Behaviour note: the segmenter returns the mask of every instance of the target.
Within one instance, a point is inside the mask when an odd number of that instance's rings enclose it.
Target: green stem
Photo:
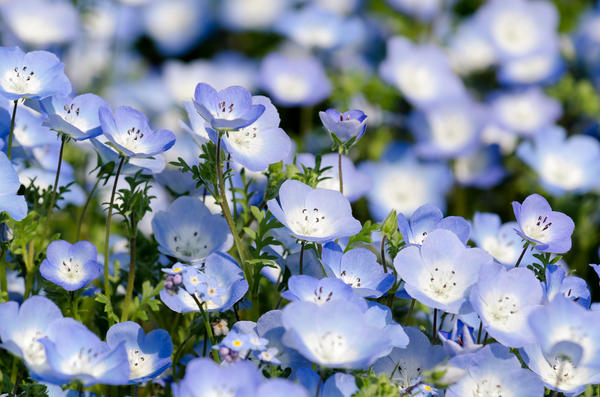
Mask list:
[[[27,299],[30,295],[32,290],[35,273],[35,266],[33,262],[34,252],[34,242],[32,239],[28,244],[26,249],[24,249],[24,258],[26,269],[25,282],[25,286],[24,299]]]
[[[108,268],[109,262],[109,240],[110,234],[112,213],[114,201],[118,180],[123,164],[125,160],[125,157],[121,156],[119,165],[116,173],[112,191],[108,209],[107,219],[105,231],[104,252],[104,292],[109,302],[111,297],[109,274]]]
[[[342,162],[342,147],[340,147],[338,153],[338,165],[339,183],[339,187],[340,193],[344,193],[343,185],[343,181]]]
[[[301,246],[299,262],[299,274],[302,275],[303,273],[303,261],[305,245],[305,241],[302,241]]]
[[[195,294],[190,294],[196,303],[198,307],[203,318],[206,333],[211,344],[211,347],[214,347],[216,344],[216,340],[213,334],[209,319],[208,314],[204,309],[203,304],[199,300]],[[216,350],[212,349],[213,358],[215,362],[220,363],[220,359]]]
[[[11,155],[12,143],[14,132],[15,123],[18,100],[14,100],[14,105],[12,115],[10,128],[7,147],[7,155],[8,159],[11,159]]]
[[[130,261],[128,275],[128,279],[125,299],[121,318],[121,322],[127,321],[129,313],[129,309],[133,291],[135,276],[136,254],[136,239],[137,225],[134,221],[134,212],[130,216],[132,220],[131,222],[130,247]]]
[[[70,294],[70,299],[72,316],[74,319],[79,320],[78,311],[78,296],[75,291],[71,291]]]
[[[95,192],[100,182],[100,179],[98,178],[92,189],[88,195],[85,203],[82,209],[81,213],[79,217],[77,230],[76,237],[75,241],[79,241],[83,220],[85,217],[86,212],[92,199]]]
[[[234,239],[235,245],[238,253],[242,268],[247,279],[248,274],[245,268],[245,257],[243,251],[243,246],[233,219],[231,213],[227,199],[225,188],[221,158],[221,141],[223,132],[219,132],[217,143],[216,161],[217,165],[217,171],[219,195],[219,202],[224,216]]]
[[[6,259],[7,246],[4,244],[2,244],[2,248],[0,252],[0,302],[6,297],[7,301],[8,299],[7,273]]]
[[[416,301],[416,299],[412,299],[411,302],[408,313],[407,312],[406,325],[410,325],[412,320],[412,316],[414,309]]]
[[[59,178],[61,170],[63,154],[65,143],[67,139],[67,135],[61,134],[61,144],[59,152],[58,162],[57,169],[53,186],[51,198],[50,203],[48,210],[46,223],[46,227],[48,230],[50,223],[51,215],[53,211],[56,200],[56,196],[57,188],[59,182]]]

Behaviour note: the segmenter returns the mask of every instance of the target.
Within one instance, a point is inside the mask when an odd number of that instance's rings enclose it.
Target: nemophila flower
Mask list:
[[[309,56],[300,56],[294,57],[285,55],[281,53],[271,53],[264,57],[260,66],[259,79],[262,87],[276,103],[286,106],[311,106],[323,101],[330,95],[332,88],[331,84],[320,61],[316,58]]]
[[[230,154],[232,159],[244,167],[251,171],[265,171],[269,165],[287,159],[290,155],[293,148],[292,142],[283,129],[279,128],[280,119],[276,108],[274,107],[269,98],[262,96],[253,96],[252,99],[253,106],[260,105],[264,107],[264,112],[254,121],[248,125],[227,133],[223,137],[223,143],[227,152]]]
[[[301,386],[287,379],[279,378],[275,378],[264,381],[257,390],[256,396],[274,396],[297,397],[310,397],[309,393]]]
[[[418,2],[414,2],[410,0],[387,0],[388,3],[394,8],[405,14],[409,15],[425,22],[431,21],[443,8],[443,1],[433,0]]]
[[[201,288],[206,291],[202,296],[196,296],[201,303],[205,303],[205,310],[223,312],[228,310],[238,301],[244,296],[248,288],[248,283],[243,277],[243,272],[229,255],[214,253],[207,257],[204,264],[201,268],[202,278],[201,282],[206,285]],[[164,304],[174,311],[180,313],[184,313],[192,311],[199,311],[198,306],[190,294],[183,288],[179,288],[174,291],[168,291],[164,288],[160,293],[160,297]]]
[[[561,267],[557,265],[549,265],[546,267],[545,278],[546,281],[543,285],[545,292],[545,298],[547,302],[552,301],[555,296],[562,294],[565,298],[570,299],[586,308],[589,308],[591,300],[591,293],[585,280],[579,277],[573,276],[567,276],[567,272]]]
[[[344,191],[343,194],[350,202],[354,202],[366,194],[369,190],[371,182],[368,176],[356,168],[349,157],[342,155],[342,174]],[[322,180],[316,185],[320,188],[339,191],[339,175],[338,154],[334,153],[329,153],[322,156],[320,166],[322,168],[331,167],[321,173]],[[301,153],[296,156],[296,164],[312,168],[315,168],[315,156],[310,153]]]
[[[478,71],[484,70],[496,63],[497,59],[495,50],[493,46],[486,38],[481,36],[478,26],[471,20],[466,20],[459,25],[454,33],[449,39],[448,48],[447,48],[449,60],[453,70],[462,75],[466,75]]]
[[[19,47],[0,47],[0,95],[10,100],[16,100],[22,98],[37,100],[56,95],[68,95],[71,91],[71,85],[64,72],[64,66],[54,54],[46,51],[35,51],[24,53]]]
[[[49,243],[46,253],[46,257],[40,267],[40,272],[44,278],[62,287],[68,291],[74,291],[83,288],[91,281],[99,277],[102,272],[102,267],[98,260],[98,253],[96,248],[90,241],[80,241],[73,244],[63,240],[57,240]]]
[[[349,374],[338,372],[332,375],[326,380],[322,380],[319,374],[313,370],[305,367],[303,368],[299,368],[294,372],[295,381],[299,382],[308,392],[310,396],[327,397],[350,397],[359,391],[357,386],[355,377]],[[317,395],[317,389],[319,389],[319,393]]]
[[[172,385],[173,395],[176,397],[207,397],[225,395],[253,396],[263,379],[262,375],[256,366],[247,361],[240,361],[224,366],[220,366],[210,359],[204,358],[198,358],[191,361],[186,368],[186,373],[181,381]]]
[[[356,304],[343,300],[333,300],[320,305],[309,302],[291,302],[284,308],[282,319],[286,332],[283,338],[283,343],[299,352],[306,358],[320,366],[332,368],[363,369],[370,366],[376,359],[389,353],[392,348],[392,341],[386,329],[369,322],[367,313],[363,311]]]
[[[508,347],[520,347],[533,342],[534,338],[529,328],[528,317],[533,310],[537,309],[542,302],[543,296],[542,286],[532,271],[524,267],[507,269],[500,265],[494,264],[482,268],[479,273],[479,280],[470,292],[470,302],[474,309],[480,317],[484,327],[491,337]]]
[[[454,98],[433,104],[425,109],[414,111],[408,118],[408,127],[417,140],[416,153],[427,159],[452,158],[472,152],[480,143],[480,134],[482,130],[483,112],[481,106],[466,96],[462,98]]]
[[[277,358],[279,352],[278,348],[270,347],[266,349],[261,351],[260,350],[256,351],[254,351],[254,354],[255,358],[265,363],[267,363],[275,365],[281,365],[281,361]]]
[[[374,364],[372,368],[374,372],[379,374],[384,373],[403,391],[421,382],[424,373],[432,369],[446,358],[443,348],[438,345],[432,345],[427,337],[422,332],[415,328],[411,327],[406,327],[405,331],[409,338],[409,342],[406,348],[395,348],[387,355],[377,360]]]
[[[53,384],[63,385],[73,381],[79,381],[86,387],[98,384],[123,385],[128,383],[130,372],[125,343],[122,342],[112,349],[106,342],[102,342],[96,335],[80,323],[68,318],[53,321],[48,329],[46,337],[38,340],[43,345],[48,363],[52,370],[52,375],[42,377],[43,380]]]
[[[16,194],[19,189],[21,184],[18,176],[11,162],[3,152],[0,152],[0,212],[7,212],[11,217],[17,221],[22,220],[27,214],[28,210],[24,195],[23,197]]]
[[[143,113],[128,106],[121,106],[112,113],[108,107],[99,108],[99,118],[103,133],[102,137],[107,139],[109,144],[123,156],[128,157],[148,157],[156,155],[169,149],[175,144],[175,136],[171,131],[165,130],[152,130],[149,125],[148,119]]]
[[[404,37],[396,36],[387,41],[387,56],[380,65],[379,71],[384,80],[398,88],[407,100],[417,107],[425,106],[444,99],[459,98],[464,95],[465,89],[460,79],[452,72],[447,58],[440,48],[432,44],[415,45]]]
[[[53,96],[41,102],[42,110],[48,115],[43,125],[77,140],[83,140],[95,137],[102,134],[99,117],[99,109],[108,106],[105,100],[98,96],[93,94],[85,94],[74,97],[59,95]]]
[[[432,204],[439,208],[445,208],[445,195],[452,186],[452,174],[449,168],[444,163],[425,163],[418,161],[412,154],[408,153],[397,157],[393,161],[371,162],[365,162],[359,165],[358,169],[368,175],[372,182],[372,187],[367,194],[369,209],[372,217],[377,221],[382,221],[389,213],[393,209],[408,216],[421,206],[427,203]]]
[[[141,169],[144,174],[151,173],[153,174],[162,172],[165,168],[165,158],[159,154],[149,158],[145,157],[130,157],[128,161],[122,167],[121,174],[126,175],[134,174]],[[117,151],[102,143],[96,138],[91,138],[89,141],[102,161],[103,164],[107,164],[111,162],[118,164],[120,155]],[[97,167],[97,159],[94,159],[93,167]]]
[[[507,173],[502,163],[503,158],[499,145],[494,144],[481,147],[475,152],[454,158],[453,168],[455,180],[462,186],[475,187],[485,189],[493,187],[500,183]]]
[[[187,262],[194,263],[200,262],[212,253],[217,251],[226,252],[232,245],[232,238],[228,227],[223,217],[212,213],[199,198],[186,196],[182,196],[172,202],[166,211],[160,211],[155,214],[152,221],[152,229],[159,246],[161,252]]]
[[[353,139],[355,143],[364,135],[367,125],[367,116],[362,110],[351,110],[341,113],[335,109],[331,108],[324,111],[320,111],[319,116],[326,130],[342,142],[345,143]]]
[[[562,111],[560,102],[555,99],[548,96],[538,87],[533,87],[526,89],[509,91],[495,94],[491,97],[489,105],[492,119],[499,124],[499,126],[522,136],[532,136],[541,129],[552,126],[560,118]]]
[[[37,341],[48,335],[49,328],[54,321],[63,318],[62,313],[55,303],[44,297],[35,295],[29,298],[20,305],[16,302],[12,301],[0,304],[0,318],[4,319],[0,323],[0,338],[2,342],[0,347],[23,359],[32,377],[39,379],[47,375],[51,370],[43,346]]]
[[[365,248],[355,248],[344,253],[337,243],[331,242],[323,246],[322,261],[325,271],[329,277],[335,277],[350,285],[356,294],[363,297],[378,298],[380,297],[391,288],[395,280],[394,274],[388,273],[384,273],[382,267],[377,261],[377,256],[369,250]]]
[[[544,188],[553,195],[562,195],[569,192],[584,193],[598,186],[598,175],[600,175],[600,142],[596,138],[580,134],[567,138],[565,130],[560,127],[553,127],[539,131],[531,142],[527,141],[522,143],[517,150],[518,157],[536,171]]]
[[[330,301],[342,300],[349,301],[366,310],[367,304],[365,300],[354,294],[352,287],[346,283],[339,279],[331,277],[319,279],[306,275],[296,275],[289,278],[288,283],[288,290],[281,294],[283,298],[292,301],[304,301],[311,302],[318,305],[322,305]]]
[[[510,1],[496,0],[487,3],[479,9],[475,15],[475,20],[481,32],[495,47],[499,61],[503,61],[520,58],[537,53],[544,50],[556,48],[558,43],[558,14],[555,6],[541,1],[509,0]]]
[[[250,93],[242,87],[238,86],[233,86],[217,91],[209,85],[204,83],[199,83],[196,87],[194,97],[194,105],[198,113],[216,130],[236,130],[248,126],[257,120],[265,112],[265,106],[261,104],[253,104],[252,97]]]
[[[408,220],[403,214],[398,214],[397,221],[399,230],[404,240],[408,244],[421,245],[428,235],[433,231],[437,229],[444,229],[453,232],[464,245],[469,239],[471,228],[468,222],[463,217],[454,216],[444,217],[441,210],[433,205],[425,204],[414,211]]]
[[[344,237],[352,236],[361,230],[361,223],[353,217],[349,202],[340,192],[324,189],[313,189],[304,183],[294,180],[286,180],[282,185],[279,192],[279,203],[274,199],[269,200],[267,204],[270,212],[291,231],[294,236],[299,239],[321,243]]]
[[[476,212],[473,219],[472,235],[471,238],[477,246],[483,249],[493,256],[495,260],[504,265],[513,267],[516,263],[522,251],[522,238],[517,232],[518,225],[515,221],[502,224],[499,214]],[[521,262],[530,264],[533,259],[531,251],[527,250]]]
[[[190,124],[183,122],[185,121],[180,121],[180,127],[191,136],[198,145],[202,145],[208,142],[210,138],[207,131],[207,127],[210,127],[206,120],[197,112],[193,102],[191,101],[184,101],[183,104]],[[176,146],[177,148],[177,141]]]
[[[562,76],[566,69],[566,64],[562,57],[559,46],[551,46],[527,56],[514,59],[504,62],[499,68],[497,72],[497,79],[500,84],[518,86],[539,84],[544,85],[555,84]]]
[[[534,245],[537,250],[542,252],[559,253],[567,252],[571,247],[571,236],[575,226],[571,218],[563,213],[552,210],[547,201],[541,196],[537,194],[532,194],[525,199],[522,204],[517,202],[512,203],[516,219],[519,226],[517,233],[523,238],[527,240]]]
[[[140,383],[157,377],[171,365],[171,355],[173,352],[173,345],[168,332],[162,329],[156,329],[146,334],[139,324],[127,320],[126,322],[118,323],[109,328],[106,337],[106,342],[111,349],[117,349],[123,342],[127,353],[130,368],[129,375],[129,383]]]
[[[446,351],[451,357],[474,352],[480,349],[483,345],[476,343],[476,339],[473,333],[474,329],[461,321],[460,319],[455,319],[453,327],[450,332],[440,331],[439,330],[438,335]]]
[[[220,21],[226,26],[234,31],[261,30],[271,28],[283,12],[290,8],[294,3],[288,0],[281,1],[279,0],[262,0],[259,2],[248,2],[244,0],[224,0],[220,5]]]
[[[310,276],[319,279],[323,277],[324,273],[319,259],[314,251],[305,249],[303,253],[303,262],[302,275]],[[300,275],[300,251],[295,252],[287,255],[284,262],[285,266],[289,270],[292,275]]]
[[[409,246],[400,251],[394,260],[394,265],[400,278],[404,279],[406,292],[415,299],[426,305],[454,314],[468,312],[469,307],[468,296],[471,288],[476,282],[480,268],[489,265],[492,260],[491,256],[481,249],[466,247],[455,234],[447,230],[439,229],[430,233],[420,246]]]
[[[465,370],[466,374],[458,382],[447,389],[446,396],[451,397],[460,397],[472,395],[508,396],[523,397],[542,397],[544,393],[544,388],[537,376],[528,370],[521,367],[519,360],[505,347],[495,343],[487,346],[476,352],[455,357],[448,362],[449,366],[455,367]]]

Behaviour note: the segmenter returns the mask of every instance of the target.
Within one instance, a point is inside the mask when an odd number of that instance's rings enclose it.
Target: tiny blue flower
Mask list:
[[[64,66],[54,54],[46,51],[35,51],[24,53],[19,47],[0,47],[0,90],[0,95],[10,100],[16,100],[22,98],[37,100],[56,95],[68,95],[71,91],[71,84],[64,72]]]
[[[365,248],[356,248],[343,253],[338,244],[331,242],[323,246],[322,261],[326,273],[331,277],[336,277],[352,287],[355,293],[360,296],[367,298],[379,298],[392,287],[395,280],[394,274],[388,273],[384,273],[382,266],[377,262],[377,256],[369,250]]]
[[[566,253],[571,247],[571,236],[575,226],[571,218],[563,213],[552,210],[547,201],[541,196],[537,194],[532,194],[525,199],[522,204],[517,202],[513,202],[513,208],[517,222],[519,227],[517,231],[520,236],[533,244],[538,251],[554,253]]]
[[[80,241],[74,244],[68,242],[63,240],[57,240],[49,244],[46,253],[47,256],[42,263],[40,267],[40,272],[44,278],[62,287],[68,291],[74,291],[84,287],[93,280],[99,277],[102,272],[102,267],[98,261],[98,255],[96,247],[90,242],[86,241]]]
[[[148,119],[143,113],[128,106],[121,106],[112,113],[108,107],[99,108],[99,118],[103,133],[103,137],[107,139],[111,146],[123,156],[128,157],[149,157],[163,152],[171,148],[175,142],[175,136],[171,131],[165,130],[152,130],[149,125]]]
[[[160,211],[155,214],[152,221],[152,229],[159,246],[159,250],[166,255],[172,256],[180,260],[195,263],[202,261],[213,252],[224,252],[231,248],[233,241],[228,227],[223,217],[216,214],[212,214],[200,198],[183,196],[172,202],[166,211]]]
[[[335,109],[331,108],[324,111],[320,111],[319,116],[326,130],[345,144],[353,138],[355,143],[364,135],[366,128],[366,122],[367,116],[362,110],[351,110],[341,113]]]
[[[443,217],[442,211],[434,205],[429,204],[425,204],[412,213],[409,219],[402,214],[398,214],[397,220],[399,230],[407,244],[421,245],[425,239],[433,230],[440,229],[448,230],[454,233],[460,240],[465,245],[469,239],[471,228],[469,224],[464,218],[456,216]]]
[[[352,216],[352,210],[347,199],[339,192],[323,189],[313,189],[304,183],[294,180],[286,180],[282,185],[279,192],[279,203],[274,199],[269,200],[267,204],[271,213],[291,231],[293,235],[299,239],[321,243],[331,241],[337,238],[352,236],[361,230],[361,223]]]
[[[14,220],[19,221],[23,219],[27,214],[28,210],[26,201],[24,196],[17,195],[17,191],[19,190],[21,184],[19,178],[8,157],[2,152],[0,152],[0,212],[7,212]]]
[[[95,137],[102,134],[99,117],[99,109],[108,106],[105,100],[98,96],[93,94],[84,94],[73,98],[69,96],[54,96],[46,99],[41,102],[42,109],[48,116],[43,125],[61,133],[65,134],[76,140],[83,140]]]
[[[169,333],[162,329],[157,329],[145,334],[141,326],[134,322],[128,321],[113,325],[108,331],[106,337],[106,342],[111,349],[115,349],[122,343],[124,343],[128,358],[130,370],[129,377],[129,383],[141,383],[156,377],[166,370],[171,364],[171,356],[173,352],[173,345]]]
[[[256,358],[263,362],[268,363],[275,365],[280,365],[281,361],[277,358],[279,351],[278,349],[274,347],[270,347],[265,350],[259,351],[255,351],[254,354]]]
[[[250,93],[242,87],[238,86],[231,86],[218,92],[208,84],[200,83],[196,86],[194,98],[194,105],[198,113],[210,124],[212,128],[218,131],[235,130],[248,126],[254,122],[262,115],[265,110],[265,106],[261,104],[253,104],[252,97]]]

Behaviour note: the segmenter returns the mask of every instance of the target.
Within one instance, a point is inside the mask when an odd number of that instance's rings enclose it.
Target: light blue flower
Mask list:
[[[24,53],[19,47],[0,47],[0,90],[0,95],[10,100],[16,100],[22,98],[37,100],[56,95],[68,95],[72,91],[70,82],[64,73],[64,66],[54,54],[46,51],[35,51]]]
[[[355,143],[364,135],[367,125],[367,116],[362,110],[349,110],[341,114],[337,109],[330,108],[325,111],[320,111],[319,116],[326,130],[342,142],[345,143],[353,139]]]
[[[274,378],[264,381],[257,390],[256,397],[268,397],[272,396],[291,397],[310,397],[309,393],[301,386],[289,380],[281,378]]]
[[[261,104],[253,104],[252,97],[250,93],[242,87],[238,86],[231,86],[218,92],[208,84],[200,83],[196,86],[194,97],[194,105],[198,113],[210,124],[212,128],[218,131],[235,130],[248,126],[257,120],[262,115],[265,110],[265,106]]]
[[[444,2],[442,1],[435,0],[415,2],[410,0],[386,0],[390,5],[401,12],[424,22],[429,22],[439,14],[443,9]]]
[[[68,318],[53,321],[49,328],[47,336],[38,340],[44,347],[47,361],[53,372],[51,376],[43,376],[42,380],[59,385],[63,385],[73,381],[79,381],[86,387],[98,384],[123,385],[128,383],[130,372],[124,341],[112,349],[107,343],[101,341],[96,335],[80,323]]]
[[[576,276],[567,276],[567,272],[561,267],[557,265],[548,265],[546,269],[545,276],[546,281],[543,285],[545,292],[545,298],[547,302],[551,302],[556,295],[561,294],[566,298],[574,301],[586,308],[589,308],[591,300],[591,293],[585,280]]]
[[[360,296],[368,298],[379,298],[392,287],[395,280],[394,274],[388,273],[384,273],[382,266],[377,262],[377,256],[369,250],[365,248],[355,248],[344,253],[337,243],[331,242],[323,246],[322,261],[326,273],[330,277],[336,277],[352,287],[355,293]]]
[[[462,397],[472,395],[507,395],[523,397],[542,397],[544,393],[544,388],[537,376],[528,370],[521,367],[519,360],[505,347],[498,344],[491,344],[474,353],[462,355],[452,358],[447,365],[467,371],[465,375],[458,382],[447,389],[446,396],[451,397]]]
[[[171,131],[165,130],[152,130],[149,125],[148,119],[143,113],[128,106],[121,106],[112,113],[108,107],[99,108],[99,117],[103,133],[102,137],[106,139],[110,145],[122,155],[126,157],[150,157],[163,152],[171,148],[175,142],[175,136]]]
[[[357,386],[355,377],[349,374],[338,372],[330,376],[327,380],[323,381],[318,373],[311,369],[305,367],[303,368],[299,368],[295,373],[295,380],[301,384],[309,393],[310,396],[327,397],[350,397],[359,391]],[[317,388],[319,388],[319,392],[317,395]]]
[[[33,148],[48,145],[55,145],[59,143],[56,132],[43,125],[45,117],[42,113],[25,106],[18,106],[16,114],[13,134],[15,142],[19,144],[23,148]],[[8,112],[12,112],[12,105],[0,99],[0,108],[4,107]],[[9,131],[9,124],[5,128]]]
[[[0,152],[0,212],[7,212],[11,217],[17,221],[22,220],[27,214],[28,210],[26,201],[24,196],[17,195],[17,191],[19,190],[21,184],[16,172],[11,162],[3,152]]]
[[[106,337],[106,342],[111,349],[115,349],[123,342],[127,353],[130,368],[129,377],[129,383],[140,383],[157,377],[171,365],[171,356],[173,352],[173,345],[169,333],[162,329],[156,329],[146,334],[139,324],[127,320],[126,322],[118,323],[109,328]]]
[[[420,246],[409,246],[400,251],[394,260],[394,265],[399,275],[405,282],[405,289],[410,296],[424,304],[454,314],[470,312],[468,297],[472,286],[476,283],[480,268],[484,268],[492,262],[492,257],[484,251],[478,248],[468,248],[461,242],[455,234],[447,230],[439,229],[430,233]]]
[[[18,302],[11,301],[0,304],[0,318],[4,319],[0,323],[0,338],[2,342],[0,347],[23,359],[30,372],[31,376],[37,379],[47,376],[51,371],[43,346],[39,343],[39,339],[49,335],[49,329],[54,321],[63,318],[61,311],[53,301],[41,296],[33,296],[24,301],[19,308]]]
[[[393,349],[392,341],[387,329],[379,324],[372,324],[367,313],[354,303],[343,300],[332,300],[321,305],[310,302],[292,302],[284,307],[282,319],[286,332],[283,338],[283,343],[299,352],[306,358],[320,366],[332,368],[365,369],[377,359],[388,354]]]
[[[572,192],[577,193],[584,193],[600,185],[597,177],[600,173],[600,142],[594,137],[579,134],[567,138],[565,129],[559,127],[552,127],[539,131],[534,137],[533,141],[523,142],[516,151],[519,158],[536,171],[542,186],[551,194],[557,196]]]
[[[82,206],[86,199],[86,195],[83,189],[77,184],[75,182],[73,175],[61,172],[58,182],[59,189],[68,185],[68,191],[63,194],[56,204],[60,208],[64,208],[65,205],[69,204],[73,204],[77,206]],[[19,177],[21,184],[28,186],[31,184],[37,187],[41,190],[48,189],[53,185],[56,177],[56,173],[57,172],[34,167],[30,167],[19,172]]]
[[[451,332],[439,331],[438,335],[446,351],[451,357],[464,354],[472,353],[480,349],[483,345],[475,342],[476,338],[473,334],[474,329],[461,321],[458,317],[455,321]]]
[[[508,347],[521,347],[534,341],[534,337],[529,328],[528,319],[529,314],[541,305],[543,298],[543,291],[540,283],[533,272],[529,269],[524,267],[507,269],[501,265],[495,264],[483,267],[479,273],[479,280],[470,292],[470,301],[474,309],[480,317],[484,327],[491,337]]]
[[[134,174],[142,169],[143,174],[153,173],[151,174],[159,173],[165,169],[165,158],[159,154],[152,157],[130,157],[128,161],[123,166],[121,170],[121,174],[126,175]],[[120,154],[112,148],[100,142],[98,139],[102,139],[101,136],[97,138],[92,138],[89,140],[103,164],[113,162],[118,165]]]
[[[515,201],[512,204],[516,219],[519,226],[517,232],[522,238],[527,240],[534,245],[537,250],[542,252],[559,253],[563,253],[569,251],[571,247],[571,236],[574,230],[575,225],[571,218],[563,213],[552,210],[549,204],[543,197],[538,194],[532,194],[525,199],[522,204]]]
[[[428,235],[428,234],[437,229],[444,229],[453,232],[460,240],[465,245],[469,239],[471,228],[469,224],[464,218],[456,216],[443,217],[442,211],[433,205],[425,204],[412,213],[409,219],[402,214],[398,214],[397,220],[399,230],[404,240],[408,244],[421,245]]]
[[[66,96],[54,96],[46,99],[41,102],[42,109],[48,115],[43,125],[61,133],[65,134],[76,140],[83,140],[95,137],[102,134],[99,117],[99,109],[108,106],[105,100],[98,96],[93,94],[85,94],[74,97]]]
[[[366,310],[367,304],[365,300],[354,294],[352,287],[338,278],[328,277],[320,280],[307,275],[296,275],[288,278],[288,290],[283,292],[281,296],[286,299],[292,301],[304,301],[311,302],[317,305],[322,305],[330,301],[334,301],[338,300],[349,301]]]
[[[279,203],[274,199],[269,200],[267,204],[270,212],[291,231],[296,238],[303,240],[323,243],[339,238],[352,236],[361,230],[361,223],[352,216],[352,210],[348,201],[339,191],[333,191],[325,189],[313,189],[309,186],[296,180],[286,180],[282,185],[279,192]]]
[[[102,267],[98,260],[98,253],[96,248],[90,241],[80,241],[73,244],[63,240],[57,240],[49,243],[46,253],[46,257],[40,267],[40,272],[44,278],[63,288],[68,291],[74,291],[83,288],[90,282],[99,277],[102,272]]]
[[[483,189],[488,189],[499,184],[507,173],[502,163],[502,153],[498,144],[492,144],[487,146],[481,147],[475,152],[462,156],[456,158],[453,165],[454,176],[456,180],[460,185],[470,187],[475,187]]]
[[[202,261],[210,254],[216,252],[226,252],[232,245],[232,238],[228,227],[223,217],[216,214],[212,214],[206,206],[199,198],[186,196],[182,196],[172,202],[167,210],[157,212],[152,219],[152,229],[159,246],[160,251],[165,254],[191,263],[197,263]]]

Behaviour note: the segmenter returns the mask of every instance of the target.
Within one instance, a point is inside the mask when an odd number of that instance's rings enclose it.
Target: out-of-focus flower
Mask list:
[[[27,214],[28,210],[26,201],[24,196],[17,195],[17,191],[19,190],[21,183],[17,174],[11,162],[3,152],[0,152],[0,212],[5,211],[14,219],[18,221],[22,220]]]
[[[102,271],[102,266],[97,262],[98,255],[96,247],[90,241],[80,241],[74,244],[71,244],[63,240],[57,240],[50,243],[47,248],[46,257],[40,267],[40,272],[44,278],[62,287],[68,291],[74,291],[84,287],[93,280],[99,277]]]

